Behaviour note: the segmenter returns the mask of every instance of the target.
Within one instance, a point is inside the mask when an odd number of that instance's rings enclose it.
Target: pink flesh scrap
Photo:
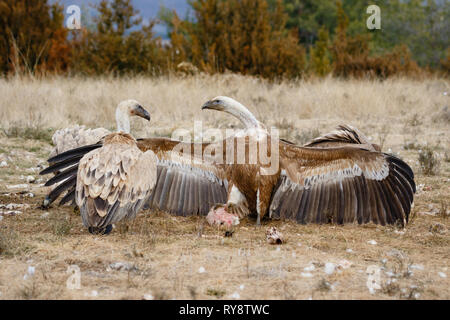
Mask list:
[[[206,219],[210,225],[222,225],[228,227],[239,224],[239,218],[236,216],[227,212],[225,208],[226,207],[219,207],[215,209],[213,207],[208,214],[206,218]]]

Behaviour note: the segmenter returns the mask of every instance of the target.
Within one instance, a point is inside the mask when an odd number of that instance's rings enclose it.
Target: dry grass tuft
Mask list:
[[[439,169],[440,165],[440,160],[439,160],[434,148],[433,148],[429,146],[425,146],[424,148],[419,151],[418,159],[422,173],[425,175],[436,175]]]

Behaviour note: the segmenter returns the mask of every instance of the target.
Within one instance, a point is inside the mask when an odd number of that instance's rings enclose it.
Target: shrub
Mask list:
[[[421,170],[424,175],[435,175],[437,172],[439,168],[440,162],[433,148],[429,146],[425,146],[422,150],[419,150],[419,155],[418,159],[420,167]]]

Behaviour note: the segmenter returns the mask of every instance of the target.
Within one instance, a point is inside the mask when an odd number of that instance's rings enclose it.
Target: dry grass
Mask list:
[[[305,82],[272,84],[246,77],[229,75],[220,77],[201,76],[182,79],[57,79],[44,80],[16,79],[0,81],[0,125],[7,134],[0,133],[0,161],[6,161],[8,166],[0,168],[0,204],[16,203],[31,205],[17,216],[4,216],[0,222],[0,299],[141,299],[148,293],[156,299],[225,299],[236,293],[244,299],[449,299],[449,250],[450,240],[448,215],[450,168],[447,152],[449,148],[449,128],[447,119],[437,117],[448,103],[448,81],[438,79],[419,82],[408,80],[389,80],[382,82],[325,80],[321,82]],[[240,125],[228,116],[199,110],[201,103],[217,95],[229,95],[243,102],[266,124],[279,126],[283,137],[300,142],[321,132],[325,132],[342,122],[357,126],[377,143],[383,142],[383,150],[398,154],[413,167],[418,187],[411,219],[405,230],[379,226],[298,225],[290,222],[265,221],[262,228],[255,228],[253,219],[244,220],[232,238],[224,237],[222,232],[205,224],[202,218],[176,218],[161,212],[142,211],[134,222],[119,224],[110,236],[92,236],[83,228],[79,214],[70,207],[51,207],[47,213],[37,208],[42,201],[46,190],[41,185],[41,180],[26,186],[35,196],[20,192],[24,188],[8,189],[10,185],[26,183],[26,175],[37,176],[38,164],[43,165],[52,145],[38,132],[31,135],[19,134],[29,127],[46,131],[76,123],[114,128],[113,111],[118,100],[132,97],[151,107],[152,125],[144,127],[145,122],[137,119],[137,136],[168,135],[177,127],[192,128],[193,119],[206,120],[206,125],[223,127]],[[415,142],[414,146],[433,145],[441,167],[437,175],[425,177],[420,170],[418,148],[404,148],[407,141]],[[366,270],[371,264],[381,268],[381,289],[372,295],[366,285],[367,277]],[[278,247],[265,244],[265,228],[276,225],[286,237],[286,243]],[[77,265],[81,271],[81,290],[69,290],[66,286],[69,265]],[[332,274],[325,274],[324,265],[330,262],[338,264],[344,260],[351,262],[349,269],[339,268]],[[34,275],[25,277],[29,266],[35,267]],[[303,270],[310,265],[316,268],[312,271]],[[368,240],[376,240],[376,245],[369,244]],[[313,277],[302,277],[308,271]],[[201,266],[206,272],[198,273]]]

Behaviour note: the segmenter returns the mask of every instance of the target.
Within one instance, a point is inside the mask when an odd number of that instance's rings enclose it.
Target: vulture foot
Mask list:
[[[105,235],[109,234],[112,230],[112,225],[107,225],[105,228],[91,227],[88,228],[89,233],[97,235]]]

